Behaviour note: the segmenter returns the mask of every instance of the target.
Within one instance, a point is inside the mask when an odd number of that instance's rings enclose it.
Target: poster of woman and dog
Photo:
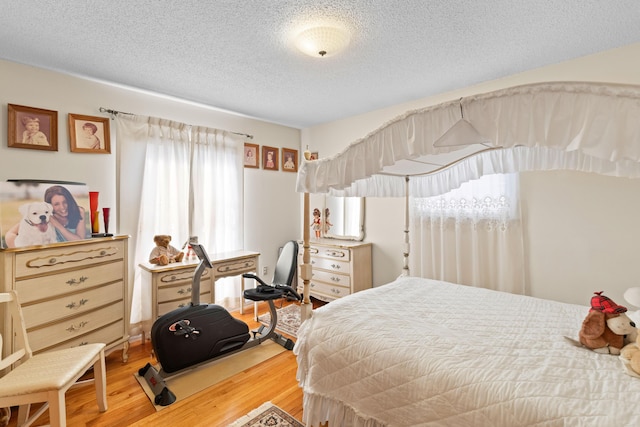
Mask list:
[[[53,181],[14,180],[0,183],[0,227],[1,235],[0,248],[11,248],[44,245],[53,243],[87,239],[91,239],[91,229],[89,215],[89,189],[85,184]]]

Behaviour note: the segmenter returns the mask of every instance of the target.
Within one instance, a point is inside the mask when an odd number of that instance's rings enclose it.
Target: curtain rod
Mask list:
[[[99,111],[103,113],[107,113],[111,115],[113,117],[112,118],[120,114],[131,115],[135,115],[132,113],[124,112],[116,110],[106,108],[102,107],[99,107]],[[242,136],[246,137],[253,140],[254,136],[253,135],[242,133],[231,131],[226,131],[233,134]]]

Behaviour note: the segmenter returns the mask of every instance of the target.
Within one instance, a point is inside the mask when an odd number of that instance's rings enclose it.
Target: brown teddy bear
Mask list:
[[[637,332],[635,323],[625,314],[627,307],[620,306],[600,292],[595,292],[595,296],[591,298],[591,308],[582,325],[579,335],[580,343],[592,350],[599,353],[618,355],[623,347],[630,342],[635,340]]]
[[[150,254],[149,259],[150,263],[164,266],[176,262],[181,262],[184,256],[184,253],[170,245],[171,237],[170,235],[154,235],[154,241],[156,245]]]
[[[640,335],[638,335],[635,343],[627,344],[621,351],[620,357],[627,370],[628,374],[636,377],[640,377]]]

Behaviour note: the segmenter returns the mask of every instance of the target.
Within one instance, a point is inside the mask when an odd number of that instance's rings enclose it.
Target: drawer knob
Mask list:
[[[70,309],[74,309],[78,307],[80,307],[86,304],[89,300],[87,299],[81,299],[77,305],[75,302],[72,302],[64,306]]]
[[[65,329],[69,332],[74,332],[81,329],[87,325],[89,323],[86,321],[82,321],[84,322],[81,322],[77,325],[72,325]]]
[[[340,268],[340,265],[335,264],[331,264],[331,267],[337,270],[340,270],[341,266]]]
[[[191,292],[192,290],[191,288],[187,288],[185,289],[181,289],[177,291],[177,293],[183,295],[181,294],[186,294]]]
[[[332,276],[331,279],[332,281],[336,282],[340,282],[341,280],[341,278],[336,276]]]
[[[88,277],[82,276],[77,280],[72,278],[65,283],[71,286],[72,286],[81,284],[88,280]]]
[[[339,289],[333,288],[332,287],[331,292],[335,294],[339,294],[342,292]]]
[[[56,258],[52,258],[49,260],[49,264],[54,264],[58,261],[57,260]]]

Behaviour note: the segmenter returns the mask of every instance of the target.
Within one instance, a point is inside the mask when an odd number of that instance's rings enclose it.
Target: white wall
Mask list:
[[[530,172],[521,174],[522,201],[524,230],[529,269],[527,273],[530,294],[543,298],[557,299],[563,301],[588,304],[592,292],[604,290],[605,294],[620,304],[625,305],[622,294],[627,287],[640,286],[640,263],[638,259],[638,243],[640,239],[640,226],[637,219],[640,208],[640,180],[605,176],[578,172],[557,171],[553,172]]]
[[[266,122],[219,110],[174,99],[0,60],[0,129],[2,133],[0,148],[0,180],[16,178],[33,179],[50,179],[85,182],[91,190],[100,192],[100,207],[114,207],[116,214],[114,232],[136,236],[144,149],[123,153],[118,150],[115,123],[111,121],[111,154],[70,153],[67,125],[67,113],[108,117],[99,111],[99,107],[107,108],[254,135],[253,144],[297,149],[300,144],[300,130]],[[271,277],[277,256],[277,247],[288,240],[298,238],[300,227],[300,199],[295,190],[295,173],[267,171],[260,169],[245,169],[245,222],[244,249],[260,251],[262,266],[268,266],[267,278]],[[7,147],[7,103],[58,111],[58,152],[11,148]],[[118,185],[120,164],[123,168],[124,178]],[[130,253],[134,253],[135,242],[131,240]],[[154,242],[140,242],[151,249]]]
[[[640,278],[633,284],[638,272],[634,242],[638,238],[637,209],[633,209],[640,201],[640,181],[629,181],[621,185],[613,178],[583,175],[546,177],[534,174],[523,179],[524,219],[533,229],[528,229],[525,244],[529,253],[528,291],[531,295],[587,305],[592,292],[602,290],[613,299],[623,304],[622,294],[627,287],[640,285]],[[425,107],[465,96],[523,84],[547,81],[589,81],[640,84],[640,43],[485,83],[316,126],[302,131],[302,147],[308,145],[311,151],[319,151],[320,158],[335,155],[352,142],[364,136],[406,111]],[[369,198],[366,202],[366,240],[373,243],[374,286],[382,285],[397,277],[402,267],[403,222],[404,200]],[[556,239],[558,231],[550,225],[546,208],[549,203],[554,204],[553,214],[557,224],[567,223],[576,228],[565,229],[565,239]],[[599,205],[595,212],[584,204],[591,198],[606,197],[609,205]],[[593,226],[593,221],[607,218],[608,222]],[[623,200],[622,205],[612,202]],[[596,242],[587,246],[585,241]]]

